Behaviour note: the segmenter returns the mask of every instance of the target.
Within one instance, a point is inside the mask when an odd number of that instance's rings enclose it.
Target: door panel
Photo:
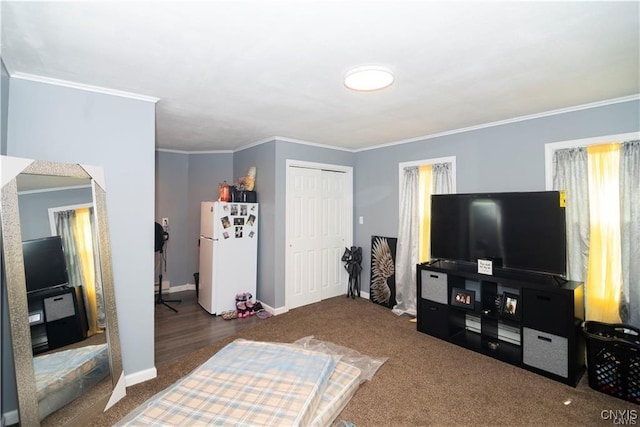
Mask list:
[[[346,202],[346,174],[338,172],[322,170],[321,174],[322,188],[322,203],[323,207],[321,220],[322,238],[321,242],[323,262],[322,300],[346,293],[348,278],[347,271],[343,268],[341,258],[346,244],[345,239],[346,227],[347,215]]]
[[[347,174],[340,172],[290,166],[288,170],[287,207],[287,307],[294,308],[336,296],[345,294],[347,289],[348,275],[340,262],[350,231],[347,221],[351,221],[351,208],[347,200],[351,200],[350,187],[346,187]]]
[[[320,179],[320,170],[293,168],[289,175],[289,196],[293,209],[287,211],[288,243],[288,266],[287,276],[292,279],[288,293],[291,300],[287,302],[292,308],[320,301],[321,297],[319,283],[318,264],[320,240],[318,215]]]

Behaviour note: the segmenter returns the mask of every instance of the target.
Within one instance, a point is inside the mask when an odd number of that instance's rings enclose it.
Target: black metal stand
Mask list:
[[[172,310],[177,313],[179,311],[166,303],[170,302],[181,303],[181,300],[166,300],[163,298],[162,285],[162,279],[163,277],[162,273],[163,271],[163,266],[166,272],[166,258],[164,253],[164,249],[160,249],[159,254],[160,252],[161,261],[159,273],[159,289],[156,301],[156,305],[161,304]]]
[[[362,248],[353,246],[350,249],[345,247],[345,252],[342,257],[342,261],[346,263],[345,268],[349,274],[349,282],[347,296],[355,299],[356,296],[360,297],[361,284],[360,283],[360,274],[362,270],[361,264],[362,258]]]

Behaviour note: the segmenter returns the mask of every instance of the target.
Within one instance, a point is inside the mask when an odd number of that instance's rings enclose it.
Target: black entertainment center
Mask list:
[[[82,286],[73,287],[68,285],[68,277],[65,256],[60,235],[23,241],[23,252],[30,328],[33,354],[36,354],[78,342],[86,338],[88,330],[88,324],[83,295]]]
[[[549,191],[524,193],[460,194],[432,196],[432,262],[417,264],[417,330],[422,332],[575,387],[585,370],[585,345],[580,325],[584,318],[584,287],[582,283],[565,280],[566,256],[564,205],[561,193]]]

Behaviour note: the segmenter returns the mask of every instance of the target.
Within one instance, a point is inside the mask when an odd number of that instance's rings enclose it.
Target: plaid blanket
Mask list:
[[[213,425],[254,426],[275,425],[291,426],[310,425],[316,418],[316,412],[324,396],[328,399],[325,403],[330,404],[338,399],[335,393],[330,396],[324,393],[330,378],[335,371],[336,361],[332,356],[282,344],[237,340],[225,347],[186,377],[152,398],[128,415],[118,425],[144,426]],[[341,367],[338,377],[356,373],[351,369]]]

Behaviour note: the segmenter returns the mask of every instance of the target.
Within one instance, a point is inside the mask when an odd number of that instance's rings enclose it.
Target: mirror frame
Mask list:
[[[109,349],[109,357],[112,392],[110,396],[103,396],[92,405],[90,410],[103,405],[105,411],[126,394],[114,290],[111,252],[106,207],[106,195],[103,168],[94,166],[88,166],[1,156],[1,173],[2,181],[0,214],[1,218],[6,286],[8,302],[20,425],[36,426],[40,424],[33,358],[23,356],[32,353],[31,335],[28,317],[28,306],[25,275],[23,264],[22,242],[16,178],[20,173],[90,179],[92,186],[94,208],[96,220],[106,317],[106,338]]]

